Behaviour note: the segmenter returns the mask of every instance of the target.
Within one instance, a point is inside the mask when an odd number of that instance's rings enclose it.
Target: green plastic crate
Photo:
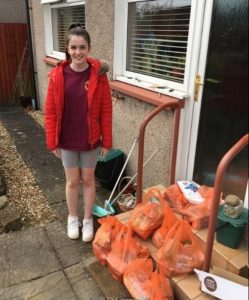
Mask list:
[[[100,155],[98,158],[98,162],[104,162],[106,163],[111,160],[116,159],[116,158],[124,155],[123,151],[119,149],[110,149],[105,158],[106,159],[102,159]]]
[[[108,153],[105,159],[101,159],[101,157],[98,158],[96,167],[95,171],[95,175],[102,186],[110,190],[112,190],[119,176],[121,171],[124,164],[124,152],[119,149],[111,149]],[[122,175],[125,176],[125,173]]]
[[[231,218],[225,215],[223,211],[224,205],[222,205],[221,207],[220,205],[217,221],[216,238],[218,242],[227,246],[234,249],[238,248],[243,238],[243,235],[245,227],[248,222],[248,209],[244,208],[242,214],[237,218]]]

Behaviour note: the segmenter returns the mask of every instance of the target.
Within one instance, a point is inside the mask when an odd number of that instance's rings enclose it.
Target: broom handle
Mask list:
[[[130,150],[130,152],[129,152],[125,162],[121,171],[117,180],[111,193],[107,202],[106,203],[105,208],[106,210],[106,206],[107,208],[115,191],[121,177],[124,171],[129,159],[136,144],[138,140],[138,137],[136,137]]]
[[[112,201],[110,204],[112,206],[114,202],[118,199],[130,184],[135,178],[136,177],[138,173],[136,173],[129,181],[125,186]],[[156,154],[158,151],[158,149],[156,149],[146,161],[143,165],[143,168],[147,165]],[[109,203],[108,202],[106,206],[108,206]]]

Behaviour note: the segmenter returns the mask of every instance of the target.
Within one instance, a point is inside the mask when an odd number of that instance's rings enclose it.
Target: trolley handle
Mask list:
[[[206,250],[203,268],[204,271],[209,272],[211,261],[213,245],[216,226],[216,222],[218,211],[221,192],[222,185],[224,174],[233,158],[248,144],[249,140],[249,134],[246,134],[224,155],[219,164],[217,168],[215,178],[213,198],[210,216],[209,219],[208,236],[207,234]]]

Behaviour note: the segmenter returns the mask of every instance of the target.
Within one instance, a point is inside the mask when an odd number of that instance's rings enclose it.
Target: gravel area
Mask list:
[[[30,116],[34,118],[34,120],[44,128],[44,113],[41,111],[30,111],[28,112]]]
[[[10,202],[15,205],[21,216],[25,227],[26,226],[41,225],[52,221],[56,219],[56,214],[47,201],[46,198],[40,189],[32,173],[23,160],[16,148],[12,140],[4,127],[0,121],[0,138],[1,142],[0,153],[0,168],[5,178],[7,189],[7,195]],[[36,113],[32,113],[35,119],[42,121],[42,113]]]

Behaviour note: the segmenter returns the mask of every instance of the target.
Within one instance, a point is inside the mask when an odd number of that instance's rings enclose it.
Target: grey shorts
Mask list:
[[[74,151],[70,150],[60,149],[61,153],[62,163],[65,169],[66,168],[78,168],[76,167],[83,168],[95,168],[97,161],[97,160],[99,153],[99,147],[95,149],[88,151]]]

